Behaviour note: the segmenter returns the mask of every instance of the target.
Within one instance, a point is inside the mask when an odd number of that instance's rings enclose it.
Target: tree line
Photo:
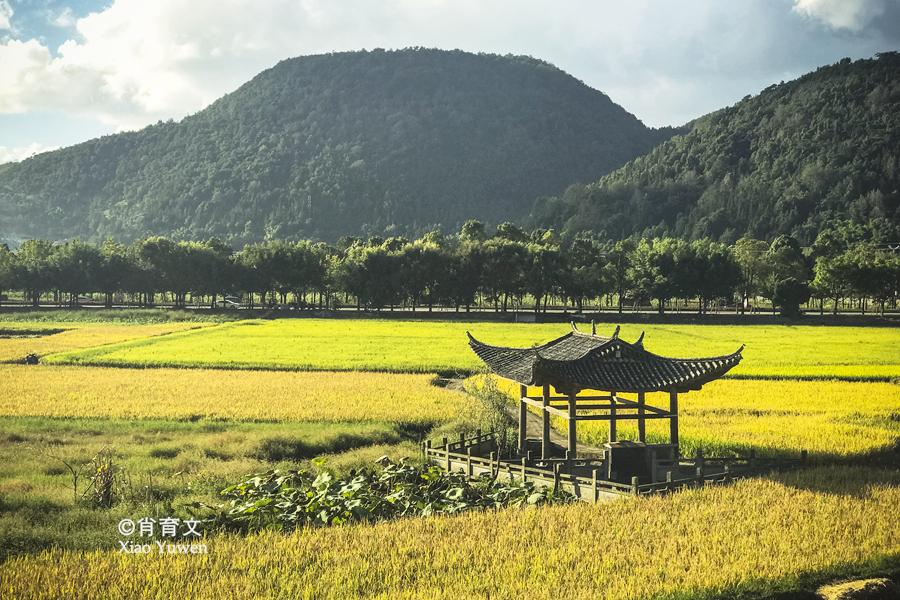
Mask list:
[[[43,301],[76,307],[85,295],[101,295],[107,307],[124,301],[150,307],[162,296],[179,308],[191,303],[215,306],[240,303],[251,308],[292,305],[299,308],[338,308],[350,306],[363,309],[451,307],[458,311],[478,306],[504,311],[525,306],[539,312],[561,304],[579,312],[597,301],[622,312],[625,307],[651,307],[660,312],[689,306],[702,314],[712,306],[731,305],[738,311],[753,310],[761,297],[785,315],[798,314],[802,305],[835,312],[844,304],[865,311],[874,306],[883,313],[887,306],[896,308],[900,286],[900,257],[889,248],[866,241],[864,231],[848,223],[821,232],[812,245],[804,248],[792,237],[781,235],[771,242],[743,237],[731,245],[707,239],[688,241],[667,237],[613,241],[582,233],[569,239],[546,229],[526,230],[507,222],[489,232],[482,222],[470,220],[455,234],[428,233],[417,239],[399,237],[343,238],[335,245],[320,242],[275,240],[250,244],[236,251],[217,239],[201,242],[149,237],[127,245],[111,239],[96,245],[78,240],[56,243],[45,240],[27,240],[16,251],[0,245],[0,299],[9,299],[1,292],[20,292],[25,302],[37,306]]]

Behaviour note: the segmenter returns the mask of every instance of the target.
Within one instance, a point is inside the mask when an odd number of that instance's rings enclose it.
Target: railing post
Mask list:
[[[508,479],[509,484],[513,483],[513,473],[511,465],[508,464],[506,467]]]
[[[631,491],[633,495],[638,495],[639,493],[639,476],[633,476],[631,479]]]
[[[598,468],[594,468],[592,471],[592,479],[593,497],[595,503],[599,500],[599,485]]]
[[[673,481],[673,474],[671,470],[670,470],[666,472],[666,483],[671,484]]]
[[[553,474],[554,478],[553,493],[554,495],[559,492],[560,482],[560,473],[561,463],[553,463]]]
[[[472,452],[471,448],[466,450],[467,457],[466,460],[467,477],[471,479],[473,477],[472,456]]]
[[[527,460],[524,456],[521,460],[521,478],[523,483],[527,481],[527,475],[526,470],[527,464]]]
[[[442,443],[444,448],[445,468],[446,472],[450,472],[451,468],[450,454],[449,447],[449,442],[447,437],[442,437]]]
[[[495,452],[490,452],[489,458],[490,462],[490,474],[493,479],[496,475],[495,474],[495,469],[494,465],[495,461]],[[499,467],[497,473],[498,475],[499,473]]]

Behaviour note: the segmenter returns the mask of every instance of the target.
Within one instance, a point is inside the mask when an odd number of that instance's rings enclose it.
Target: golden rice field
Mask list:
[[[204,367],[316,370],[354,370],[408,372],[441,372],[472,371],[481,368],[476,356],[467,348],[466,330],[487,343],[525,347],[555,338],[571,330],[568,324],[531,324],[339,319],[284,319],[268,321],[242,321],[150,339],[138,339],[106,346],[61,353],[48,358],[49,362],[90,365]],[[872,379],[900,378],[900,335],[895,327],[839,327],[746,325],[732,326],[704,325],[626,325],[620,335],[631,342],[646,330],[645,346],[650,350],[667,356],[690,357],[728,354],[745,343],[744,360],[728,376],[777,378],[782,377]],[[602,324],[597,333],[610,335],[614,327]]]
[[[304,456],[321,456],[335,469],[354,469],[384,453],[416,455],[415,436],[433,426],[432,437],[475,426],[485,407],[460,392],[431,385],[434,372],[473,372],[480,366],[466,344],[466,329],[488,343],[527,346],[566,333],[567,325],[289,319],[221,324],[0,323],[0,362],[14,362],[31,351],[43,356],[41,366],[0,364],[0,552],[0,598],[112,597],[485,598],[543,597],[676,600],[750,597],[818,585],[848,576],[900,573],[900,471],[866,465],[870,454],[887,466],[900,437],[900,373],[900,336],[892,328],[752,326],[625,326],[621,336],[630,341],[646,328],[648,349],[671,356],[719,355],[746,343],[745,359],[731,377],[679,397],[682,452],[788,454],[809,450],[817,467],[662,496],[595,505],[582,504],[298,531],[292,534],[221,535],[207,538],[208,556],[128,556],[113,549],[117,518],[166,509],[165,501],[97,510],[72,499],[65,470],[41,450],[84,462],[100,446],[117,445],[119,462],[135,477],[146,475],[177,504],[206,498],[248,470],[295,464],[291,454],[302,441]],[[580,441],[598,445],[607,439],[606,423],[579,422]],[[649,422],[650,441],[667,440],[667,422]],[[67,331],[39,337],[15,337],[16,330],[32,333],[57,328]],[[667,405],[667,396],[650,394],[647,402]],[[619,438],[637,437],[635,430],[619,426]],[[519,389],[500,382],[513,395]]]
[[[472,402],[465,394],[430,385],[433,376],[421,374],[349,373],[345,372],[233,371],[194,369],[134,369],[49,366],[0,365],[0,416],[85,417],[191,420],[199,419],[253,421],[321,422],[369,421],[411,423],[440,423],[454,419],[472,407]]]
[[[679,428],[682,453],[690,455],[700,447],[709,456],[747,452],[751,448],[761,454],[797,455],[803,449],[814,455],[844,456],[875,452],[893,447],[900,439],[900,384],[882,382],[808,381],[784,380],[718,380],[704,386],[702,390],[682,394],[679,399]],[[581,443],[600,445],[608,440],[608,423],[600,421],[581,421],[577,427]],[[648,442],[668,442],[668,420],[649,420],[647,424]],[[636,425],[619,425],[618,439],[637,439]],[[647,394],[647,402],[664,408],[668,406],[668,394]],[[518,398],[518,386],[496,377],[497,384],[513,398]],[[552,418],[553,426],[563,433],[567,426],[563,419]],[[531,387],[528,394],[539,395],[541,390]]]
[[[0,322],[0,329],[8,333],[0,336],[0,363],[21,361],[26,355],[33,353],[39,356],[91,347],[97,347],[131,340],[151,338],[170,333],[208,326],[204,323],[178,322],[147,324],[107,324],[68,322]],[[52,331],[60,329],[65,330],[47,335],[32,335],[48,330]],[[30,334],[26,337],[18,337],[14,334],[18,331]]]
[[[896,472],[846,467],[826,467],[671,495],[595,505],[586,504],[397,521],[382,524],[301,530],[292,534],[265,533],[244,537],[226,536],[207,539],[209,554],[193,556],[129,556],[114,551],[70,552],[57,550],[12,559],[0,566],[0,596],[38,598],[104,597],[109,598],[332,598],[363,597],[377,599],[464,598],[555,598],[617,600],[741,597],[794,589],[846,576],[862,576],[897,568],[900,557],[900,523],[895,514],[900,501],[900,476]]]

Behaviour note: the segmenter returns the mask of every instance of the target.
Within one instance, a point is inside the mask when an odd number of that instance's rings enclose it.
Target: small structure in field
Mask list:
[[[572,323],[572,332],[539,346],[522,349],[484,344],[469,334],[469,345],[494,374],[519,384],[518,421],[518,450],[514,455],[502,457],[491,451],[493,439],[488,435],[426,448],[426,455],[450,469],[454,469],[453,453],[471,476],[483,471],[481,461],[489,457],[491,474],[507,469],[509,477],[548,479],[556,486],[563,485],[577,496],[594,500],[609,494],[649,492],[678,487],[688,481],[727,479],[736,475],[735,467],[746,472],[762,465],[751,456],[744,459],[682,458],[679,448],[678,419],[679,395],[695,390],[727,373],[741,361],[743,346],[729,355],[690,359],[670,358],[651,353],[643,347],[643,334],[632,344],[620,338],[618,326],[610,337],[598,336],[592,323],[592,334],[582,333]],[[576,428],[580,421],[607,421],[608,441],[599,453],[580,457]],[[647,442],[646,421],[660,419],[668,421],[668,442],[652,444]],[[567,421],[567,444],[562,448],[551,442],[551,416]],[[540,438],[528,438],[529,405],[540,413]],[[619,424],[626,421],[637,422],[636,440],[620,440]],[[667,397],[664,407],[648,404],[647,394],[663,392]],[[528,389],[538,387],[539,393],[530,394]]]

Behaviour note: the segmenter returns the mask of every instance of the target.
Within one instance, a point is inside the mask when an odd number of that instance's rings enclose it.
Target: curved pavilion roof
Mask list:
[[[643,333],[635,343],[628,343],[618,337],[618,326],[611,338],[578,332],[573,322],[573,331],[542,345],[529,348],[511,348],[484,344],[467,332],[470,346],[495,374],[525,385],[551,385],[558,390],[574,391],[588,389],[623,392],[685,391],[701,389],[702,385],[720,377],[740,362],[743,346],[732,354],[715,357],[687,359],[663,357],[645,350],[643,346]]]

